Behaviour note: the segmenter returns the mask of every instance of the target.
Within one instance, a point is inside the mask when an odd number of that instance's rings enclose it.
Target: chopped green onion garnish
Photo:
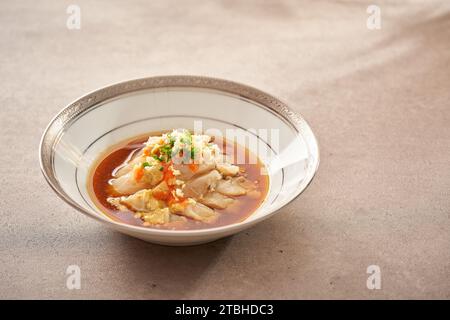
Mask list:
[[[191,158],[194,159],[195,157],[195,155],[197,151],[195,147],[192,147],[191,150]]]

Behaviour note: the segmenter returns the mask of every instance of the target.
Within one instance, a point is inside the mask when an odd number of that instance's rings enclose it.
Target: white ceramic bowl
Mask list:
[[[220,79],[192,76],[164,76],[126,81],[97,90],[82,97],[70,104],[54,117],[43,134],[40,147],[40,163],[43,174],[50,185],[62,199],[84,214],[120,232],[154,243],[169,245],[190,245],[208,242],[239,232],[275,214],[278,210],[297,197],[310,183],[318,167],[319,153],[317,142],[310,128],[303,118],[289,109],[284,103],[266,93],[248,86]],[[220,130],[233,129],[258,141],[257,149],[251,151],[257,153],[268,169],[270,185],[267,197],[261,206],[243,222],[214,228],[194,230],[166,230],[134,226],[114,221],[102,213],[94,204],[87,191],[87,185],[89,169],[100,154],[110,146],[143,133],[181,128],[193,129],[194,121],[200,121],[204,130],[215,128]]]

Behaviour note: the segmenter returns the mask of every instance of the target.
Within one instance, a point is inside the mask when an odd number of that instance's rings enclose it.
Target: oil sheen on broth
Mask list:
[[[92,168],[88,182],[88,189],[95,204],[111,219],[129,224],[153,228],[181,230],[217,227],[243,221],[259,207],[267,195],[269,183],[264,166],[258,158],[256,163],[249,163],[250,153],[246,148],[236,143],[229,143],[224,139],[192,134],[186,130],[174,130],[170,132],[159,132],[133,138],[112,147],[103,154]],[[234,154],[236,159],[246,158],[245,164],[234,165],[228,156]]]

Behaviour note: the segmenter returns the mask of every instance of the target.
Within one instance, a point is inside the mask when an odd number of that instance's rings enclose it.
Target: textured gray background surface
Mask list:
[[[446,1],[377,1],[382,11],[382,30],[370,31],[366,27],[368,1],[233,1],[13,1],[0,3],[0,140],[2,148],[0,155],[0,298],[446,298],[450,298],[450,3]],[[220,77],[252,85],[281,98],[307,118],[320,141],[322,161],[317,177],[305,193],[273,218],[241,234],[203,246],[180,248],[156,246],[113,232],[73,210],[53,193],[40,174],[37,155],[40,136],[51,117],[70,101],[91,90],[125,79],[164,74],[190,74]],[[65,270],[71,263],[81,266],[82,289],[70,291],[65,287]],[[71,31],[66,28],[66,7],[73,2],[81,6],[82,30]],[[366,267],[372,264],[380,265],[382,273],[382,290],[366,289]]]

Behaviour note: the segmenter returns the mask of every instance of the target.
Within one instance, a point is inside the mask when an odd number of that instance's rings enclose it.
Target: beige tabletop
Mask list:
[[[370,1],[247,1],[233,0],[211,1],[76,1],[3,1],[0,5],[0,141],[2,146],[0,176],[0,298],[133,298],[142,299],[165,298],[264,299],[333,298],[450,298],[450,1],[376,1],[380,10],[381,25],[377,30],[377,8],[368,8]],[[279,97],[308,120],[320,141],[321,163],[317,176],[304,194],[272,218],[240,234],[205,245],[181,248],[152,245],[112,231],[75,211],[56,196],[41,175],[38,160],[38,147],[40,136],[51,117],[69,102],[91,90],[126,79],[167,74],[187,74],[219,77],[251,85]],[[68,265],[80,266],[81,289],[69,290],[66,285]],[[381,289],[367,286],[368,266],[379,266]],[[80,8],[80,29],[68,29],[67,21],[75,11],[66,11],[71,3]]]

